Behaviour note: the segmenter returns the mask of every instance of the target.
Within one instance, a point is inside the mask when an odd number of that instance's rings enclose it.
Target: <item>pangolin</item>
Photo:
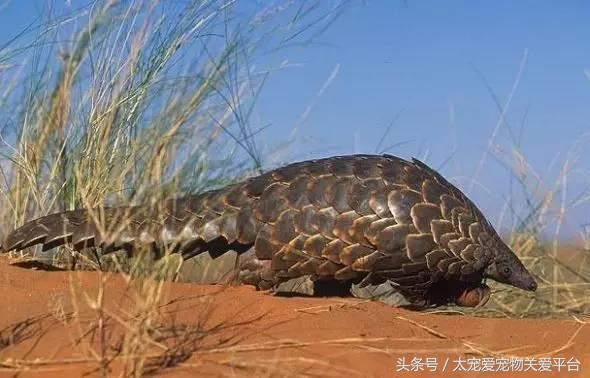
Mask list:
[[[1,246],[4,252],[41,244],[46,250],[68,243],[76,250],[93,247],[105,254],[120,249],[131,251],[143,245],[179,253],[186,259],[207,251],[213,258],[231,250],[239,254],[236,275],[240,281],[266,290],[292,278],[308,276],[317,282],[376,284],[388,281],[410,302],[419,306],[433,306],[450,303],[466,306],[484,305],[491,292],[484,282],[488,278],[529,291],[537,290],[535,280],[478,209],[461,191],[433,169],[417,159],[410,161],[390,155],[350,155],[298,162],[220,189],[181,198],[167,200],[160,205],[76,210],[48,215],[29,222],[8,235]]]

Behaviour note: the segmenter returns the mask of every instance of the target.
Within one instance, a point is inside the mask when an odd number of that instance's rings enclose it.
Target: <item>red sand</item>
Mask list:
[[[590,377],[590,326],[576,321],[551,320],[486,319],[455,315],[426,314],[393,308],[380,303],[348,298],[329,298],[277,297],[245,287],[204,286],[166,282],[163,292],[163,302],[182,299],[161,309],[170,329],[202,322],[209,331],[199,344],[188,348],[192,352],[185,361],[176,361],[168,368],[159,370],[158,374],[174,376],[294,376],[509,377]],[[0,319],[0,375],[38,376],[79,376],[83,374],[98,375],[96,359],[90,350],[99,351],[98,335],[91,341],[91,335],[81,336],[96,323],[98,313],[87,306],[89,299],[96,296],[101,276],[92,272],[51,272],[28,270],[8,265],[5,260],[0,260],[0,287],[3,303]],[[551,364],[552,372],[508,372],[454,371],[458,359],[491,363],[496,369],[502,362],[500,353],[531,358],[530,362],[537,368],[544,357],[580,360],[580,372],[557,372],[556,359]],[[129,292],[122,275],[110,275],[106,283],[104,308],[110,313],[121,317],[132,302],[133,294]],[[408,364],[415,357],[438,363],[435,372],[398,372],[403,357]],[[9,331],[15,324],[29,318],[45,315],[44,320],[20,331]],[[122,327],[106,335],[104,345],[115,346]],[[78,298],[79,308],[78,315],[69,321],[63,314],[73,312],[72,297]],[[150,353],[162,353],[165,343],[169,348],[179,343],[163,341],[151,348]],[[117,359],[112,365],[111,375],[120,374],[122,359]],[[21,335],[2,348],[2,340],[6,340],[9,333]],[[187,332],[178,332],[178,338]]]

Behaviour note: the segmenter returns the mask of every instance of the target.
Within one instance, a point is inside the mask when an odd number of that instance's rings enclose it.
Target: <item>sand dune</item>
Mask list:
[[[137,350],[145,355],[145,371],[171,376],[301,376],[513,377],[585,377],[590,373],[590,327],[574,320],[485,319],[458,315],[428,314],[393,308],[382,303],[350,298],[277,297],[246,287],[228,287],[174,283],[163,283],[159,310],[155,316],[141,320],[133,319],[134,309],[141,305],[136,292],[130,288],[122,275],[101,276],[94,272],[52,272],[29,270],[9,265],[6,260],[0,260],[0,287],[3,303],[0,319],[0,374],[25,373],[19,376],[78,376],[84,373],[100,375],[101,356],[109,356],[101,361],[110,374],[118,374],[133,365],[122,350],[137,329],[151,329],[150,336],[139,340],[152,340]],[[530,369],[526,372],[484,372],[480,370],[507,368],[509,356],[524,358],[512,360],[514,370]],[[104,286],[102,307],[91,309],[101,286]],[[553,372],[534,371],[549,367]]]

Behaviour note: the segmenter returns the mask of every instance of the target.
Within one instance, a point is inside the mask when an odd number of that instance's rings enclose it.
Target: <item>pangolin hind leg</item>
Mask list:
[[[272,269],[272,260],[262,260],[257,257],[253,248],[238,257],[235,282],[245,284],[256,286],[259,290],[269,290],[277,294],[288,295],[333,296],[351,296],[351,291],[352,281],[340,281],[332,279],[323,279],[310,275],[290,279],[286,278],[282,278]]]
[[[237,257],[235,282],[256,286],[259,290],[269,290],[276,286],[278,283],[277,277],[271,267],[271,260],[258,260],[253,247],[251,249]]]

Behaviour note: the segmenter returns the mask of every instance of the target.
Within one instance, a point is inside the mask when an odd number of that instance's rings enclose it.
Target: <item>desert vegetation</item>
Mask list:
[[[261,148],[258,133],[267,126],[256,123],[255,103],[269,75],[290,65],[289,61],[277,61],[274,52],[312,42],[344,12],[349,2],[297,1],[274,2],[192,1],[186,2],[103,0],[77,8],[48,7],[40,18],[0,48],[0,87],[1,153],[0,215],[2,236],[28,220],[58,211],[87,208],[97,220],[101,215],[92,211],[100,205],[152,203],[157,207],[160,199],[202,192],[243,178],[284,162],[280,146]],[[53,369],[57,366],[85,366],[91,374],[137,376],[159,373],[180,366],[214,366],[270,375],[286,375],[274,361],[236,358],[211,361],[208,356],[303,346],[288,340],[240,345],[252,335],[252,327],[264,318],[264,312],[219,314],[219,299],[228,288],[221,286],[184,288],[182,293],[195,292],[181,297],[168,286],[184,262],[177,254],[155,256],[148,250],[128,257],[124,252],[103,256],[91,251],[81,254],[65,247],[49,253],[31,249],[25,253],[12,253],[1,263],[41,270],[67,270],[69,295],[50,299],[51,306],[41,314],[14,322],[0,330],[0,368],[9,373]],[[554,183],[544,181],[529,165],[516,137],[501,153],[494,150],[494,133],[490,138],[490,150],[482,155],[482,167],[495,156],[513,175],[514,185],[506,195],[504,236],[541,284],[537,293],[527,293],[501,285],[493,286],[494,294],[488,306],[475,309],[439,308],[430,312],[449,314],[467,314],[479,317],[576,319],[582,327],[589,309],[590,268],[587,245],[565,244],[559,233],[571,207],[581,206],[589,200],[586,194],[573,199],[566,193],[569,181],[581,154],[579,145],[573,147]],[[62,326],[70,330],[67,335],[79,353],[74,357],[59,352],[39,357],[32,350],[50,330]],[[222,281],[234,262],[230,257],[213,261],[206,255],[194,260],[192,282]],[[386,286],[355,292],[364,299],[394,302]],[[478,354],[502,353],[479,345],[462,343],[460,350]],[[360,344],[382,341],[333,338],[325,345]],[[310,359],[283,360],[285,364],[322,365],[323,361]],[[448,337],[412,319],[432,336]],[[106,233],[125,227],[124,220],[116,225],[104,225]],[[307,312],[325,311],[323,305],[306,308]],[[7,352],[24,349],[18,357]],[[356,306],[343,302],[337,306]],[[10,303],[10,294],[2,297]]]

